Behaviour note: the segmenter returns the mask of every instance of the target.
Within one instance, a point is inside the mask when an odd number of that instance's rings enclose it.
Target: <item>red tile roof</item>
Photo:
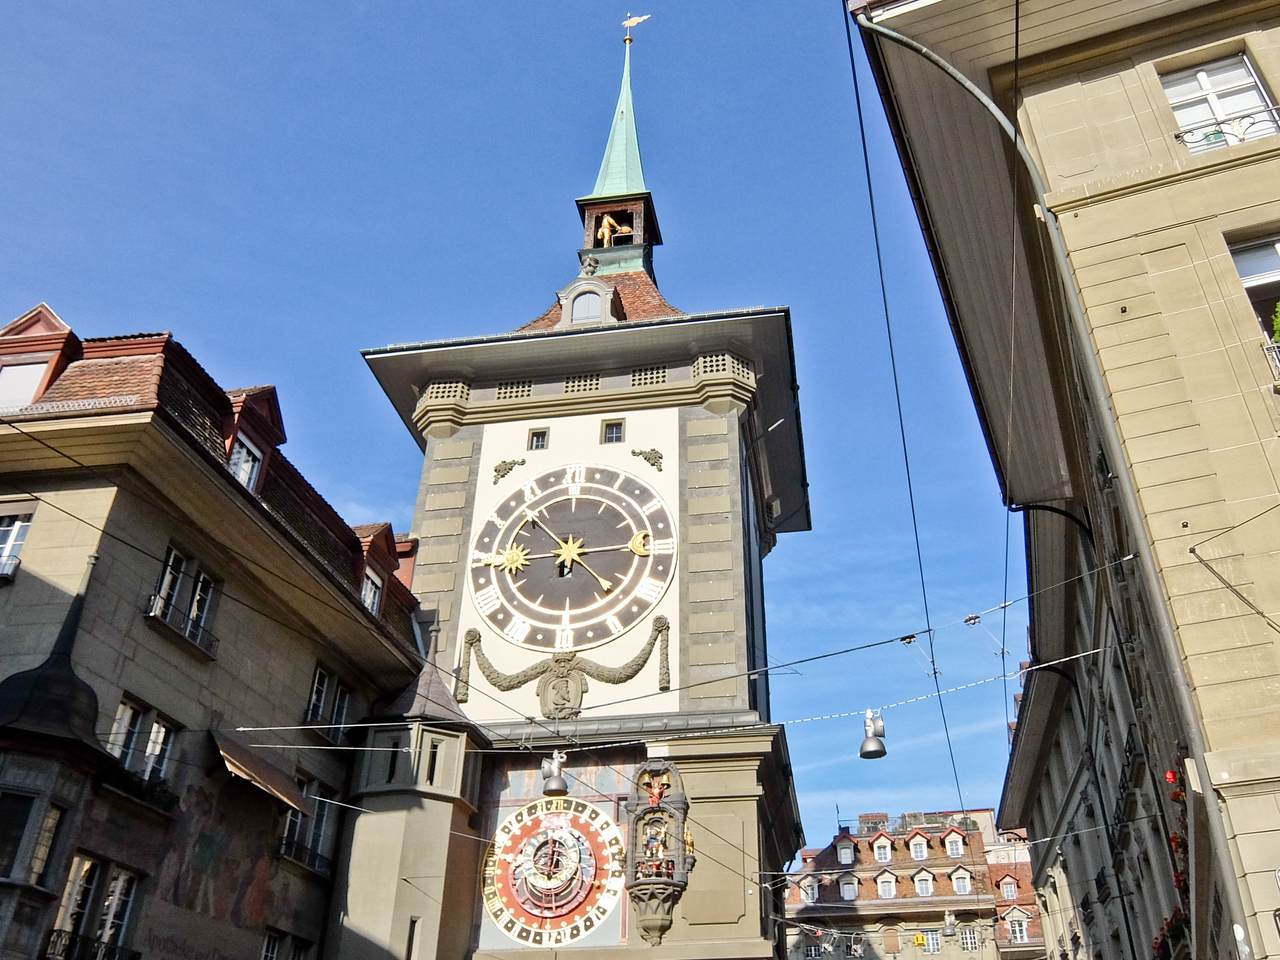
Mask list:
[[[599,279],[613,286],[622,300],[623,321],[641,321],[682,315],[682,312],[667,302],[648,273],[643,271],[617,274],[600,276]],[[558,301],[537,318],[517,329],[523,331],[547,329],[555,326],[561,319],[561,306]]]

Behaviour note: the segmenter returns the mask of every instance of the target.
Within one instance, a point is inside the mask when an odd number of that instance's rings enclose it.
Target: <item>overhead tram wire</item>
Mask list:
[[[42,503],[108,538],[158,563],[164,564],[165,558],[126,538],[114,533],[54,501],[8,479],[0,480],[18,493],[37,502]],[[256,605],[224,589],[218,597],[237,604],[250,611],[304,639],[314,640],[316,636],[280,618],[270,611]],[[1012,601],[1007,600],[977,612],[982,615],[1006,608],[1013,603],[1031,599],[1040,594],[1069,584],[1095,572],[1131,559],[1129,555],[1024,595]],[[68,460],[90,471],[98,470],[40,438],[28,433],[12,422],[0,417],[0,425],[9,426]],[[305,596],[326,604],[327,608],[357,625],[368,626],[344,609],[331,605],[308,591],[302,590]],[[926,631],[918,631],[848,649],[845,652],[902,641]],[[298,584],[269,568],[261,567],[266,573],[293,588],[298,588]],[[807,659],[797,660],[760,668],[753,672],[767,672],[774,669],[786,668]],[[943,629],[964,623],[963,617],[932,629]],[[627,699],[636,700],[662,695],[668,691],[659,691]],[[188,728],[176,732],[200,732]],[[826,658],[837,653],[820,655]],[[307,725],[300,725],[298,729],[305,729]]]
[[[884,320],[907,493],[932,677],[960,810],[963,817],[968,817],[939,677],[929,603],[913,477],[893,331],[870,158],[870,154],[850,22],[852,15],[845,5],[845,0],[839,0],[852,80],[855,110],[861,150],[882,309]]]

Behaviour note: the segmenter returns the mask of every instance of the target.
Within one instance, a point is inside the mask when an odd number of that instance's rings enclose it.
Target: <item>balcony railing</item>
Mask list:
[[[181,799],[171,788],[168,782],[159,777],[144,777],[138,773],[120,766],[107,769],[102,775],[102,782],[140,801],[167,813],[176,813]]]
[[[0,557],[0,583],[7,583],[13,581],[20,566],[21,561],[19,555],[6,555]]]
[[[1174,134],[1175,139],[1185,144],[1194,153],[1255,139],[1280,132],[1280,108],[1268,107],[1219,120],[1186,128]]]
[[[1270,342],[1264,343],[1264,351],[1266,354],[1275,380],[1280,381],[1280,343]]]
[[[216,657],[217,639],[204,625],[184,612],[171,599],[158,594],[153,594],[149,598],[144,609],[144,615],[150,620],[161,623],[187,640],[204,654],[211,658]]]
[[[66,930],[51,930],[43,956],[43,960],[140,960],[141,955],[139,951],[126,949],[72,933]]]
[[[326,877],[330,876],[332,872],[332,860],[306,845],[301,839],[285,837],[281,839],[280,850],[280,855]]]

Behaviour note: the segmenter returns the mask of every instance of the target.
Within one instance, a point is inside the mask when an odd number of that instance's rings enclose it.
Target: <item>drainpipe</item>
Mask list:
[[[1155,634],[1170,667],[1175,673],[1172,693],[1196,772],[1205,793],[1210,834],[1218,852],[1215,865],[1231,917],[1238,954],[1245,960],[1253,956],[1247,920],[1224,817],[1205,758],[1206,743],[1175,632],[1175,628],[1160,580],[1134,485],[1101,368],[1094,353],[1083,300],[1067,255],[1057,218],[1045,201],[1047,190],[1035,162],[1015,128],[993,101],[955,67],[920,43],[868,19],[865,3],[854,2],[858,27],[916,53],[942,71],[968,93],[990,114],[1014,147],[1031,182],[1061,280],[1080,369],[1089,388],[1108,461],[1115,465],[1119,498],[1127,518],[1136,533],[1138,564],[1146,590],[1153,601],[1151,612],[1156,622]]]

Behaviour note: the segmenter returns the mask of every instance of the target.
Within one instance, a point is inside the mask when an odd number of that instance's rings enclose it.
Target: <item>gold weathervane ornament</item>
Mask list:
[[[633,16],[628,12],[627,17],[621,24],[626,30],[626,34],[623,41],[628,44],[632,43],[631,29],[649,19],[652,15],[645,15]]]

